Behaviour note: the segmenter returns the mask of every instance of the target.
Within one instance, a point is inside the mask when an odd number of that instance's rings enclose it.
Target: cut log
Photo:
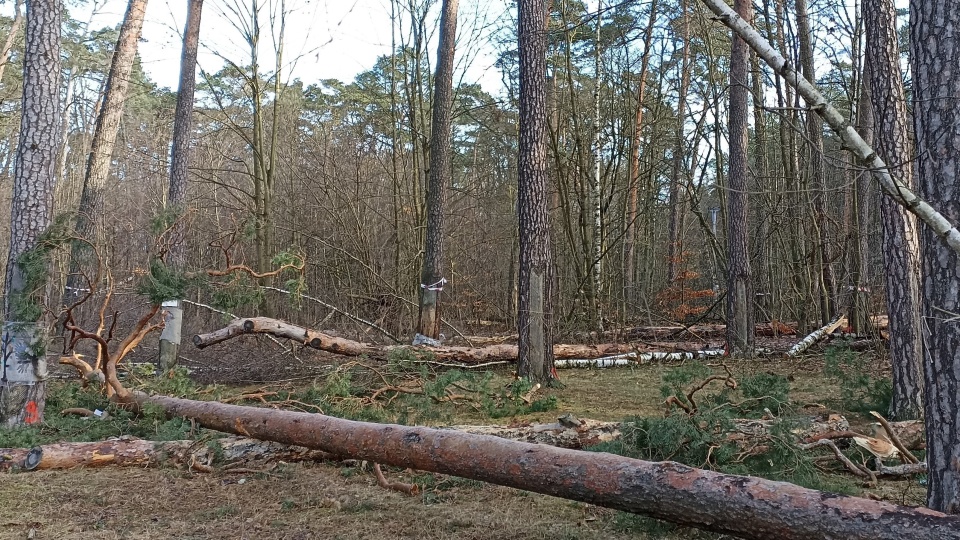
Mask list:
[[[212,445],[189,440],[157,442],[126,437],[96,442],[79,442],[50,444],[28,449],[0,449],[0,470],[69,469],[80,467],[125,466],[144,466],[162,464],[177,464],[211,466],[216,459],[220,465],[254,461],[281,460],[290,462],[324,460],[334,457],[329,453],[297,446],[243,437],[228,437],[216,440]]]
[[[331,453],[391,465],[464,477],[645,515],[688,526],[755,539],[813,539],[832,538],[882,540],[960,539],[960,518],[923,508],[912,508],[866,499],[830,494],[780,482],[701,470],[671,462],[654,463],[603,453],[594,453],[512,441],[500,438],[448,430],[357,422],[315,414],[247,407],[174,398],[137,396],[137,401],[160,406],[170,414],[193,418],[208,428],[326,451]]]
[[[502,361],[516,361],[517,345],[501,344],[477,348],[444,346],[438,347],[399,345],[381,347],[334,336],[281,321],[263,317],[244,319],[236,319],[224,328],[208,333],[195,335],[192,342],[200,349],[246,334],[267,334],[293,340],[315,349],[347,356],[365,355],[372,358],[385,359],[394,351],[405,351],[421,358],[445,362],[458,362],[473,364]],[[559,344],[554,346],[555,358],[593,358],[626,353],[634,351],[634,347],[624,344],[579,345],[574,344]]]
[[[808,335],[790,349],[786,354],[788,357],[797,357],[818,342],[826,338],[831,333],[841,326],[846,320],[844,316],[839,316],[828,324],[816,330]]]

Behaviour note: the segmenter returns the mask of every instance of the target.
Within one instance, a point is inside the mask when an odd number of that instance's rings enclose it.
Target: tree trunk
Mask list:
[[[960,140],[957,136],[957,127],[960,123],[960,105],[955,96],[960,84],[960,67],[958,63],[960,47],[960,11],[955,4],[931,0],[910,0],[911,71],[913,78],[913,113],[916,142],[917,170],[921,195],[932,205],[940,205],[955,224],[960,218]],[[925,420],[927,428],[927,462],[929,467],[927,504],[931,508],[953,514],[960,512],[960,416],[960,364],[957,360],[960,332],[955,313],[960,312],[960,256],[937,239],[933,231],[925,228],[922,237],[923,290],[922,315],[924,323]]]
[[[45,399],[45,344],[40,325],[35,325],[42,315],[41,299],[36,297],[44,293],[47,271],[45,257],[32,256],[28,264],[22,257],[28,254],[41,255],[43,247],[37,244],[50,223],[55,187],[60,115],[59,88],[61,66],[60,45],[62,6],[60,0],[33,0],[27,5],[24,60],[22,116],[15,165],[11,217],[11,235],[5,277],[3,348],[3,365],[0,374],[0,428],[42,422]]]
[[[104,215],[104,192],[109,174],[118,130],[123,114],[130,77],[144,20],[148,0],[129,0],[128,5],[115,47],[104,91],[102,103],[96,122],[91,148],[88,156],[82,191],[76,218],[75,231],[78,236],[99,245],[100,237],[98,222]],[[92,250],[85,244],[75,243],[71,249],[70,268],[62,298],[63,305],[71,305],[81,297],[80,291],[83,286],[82,266]]]
[[[640,148],[642,141],[643,117],[647,75],[652,54],[651,46],[653,39],[654,25],[657,19],[658,0],[653,0],[650,5],[650,14],[644,33],[644,45],[638,79],[637,98],[631,146],[630,179],[625,225],[626,229],[624,240],[624,268],[623,272],[624,286],[623,300],[625,304],[624,315],[629,315],[629,308],[636,300],[638,296],[636,277],[636,258],[637,216],[640,185]]]
[[[291,444],[390,465],[463,477],[575,500],[750,539],[813,539],[832,538],[880,540],[885,539],[960,539],[960,519],[922,508],[910,508],[871,500],[820,492],[781,482],[704,471],[673,462],[655,463],[608,454],[558,448],[454,431],[350,421],[322,415],[246,407],[157,396],[139,397],[138,401],[163,407],[169,414],[193,418],[206,427],[235,434]]]
[[[429,175],[426,210],[426,226],[423,267],[421,275],[418,333],[437,340],[440,332],[440,310],[439,298],[445,282],[443,275],[443,216],[446,186],[451,184],[452,160],[451,135],[453,90],[453,73],[456,37],[458,0],[443,0],[434,90]]]
[[[518,374],[534,382],[544,384],[553,379],[553,313],[554,275],[551,251],[546,189],[547,158],[546,153],[546,27],[548,11],[545,0],[520,0],[518,4],[519,16],[518,25],[520,68],[518,188],[518,221],[520,240],[518,317]]]
[[[814,270],[816,289],[820,291],[821,321],[824,325],[836,315],[835,297],[835,281],[829,246],[830,234],[826,229],[828,225],[823,147],[822,120],[814,111],[808,111],[805,121],[808,148],[807,189],[811,200],[814,219],[807,221],[812,228],[816,266]],[[806,0],[795,0],[800,62],[802,74],[807,80],[816,81],[812,37]]]
[[[866,336],[872,332],[869,322],[869,297],[870,275],[868,232],[871,223],[871,212],[872,204],[870,175],[868,171],[856,170],[856,163],[851,163],[850,167],[856,179],[849,188],[850,200],[850,209],[849,224],[854,234],[849,251],[851,300],[849,320],[854,333]],[[868,53],[864,56],[861,90],[857,106],[857,129],[868,144],[874,145],[875,116],[872,107],[872,98],[871,85],[874,71],[873,67],[877,59],[869,54],[870,43],[867,44]]]
[[[726,199],[727,209],[727,283],[726,306],[727,328],[727,351],[732,354],[751,355],[754,344],[754,303],[753,284],[748,243],[749,228],[748,131],[748,112],[750,96],[749,77],[749,46],[734,32],[731,50],[729,112],[729,172],[728,177],[729,193]],[[747,0],[735,0],[734,8],[747,23],[752,23],[752,4]]]
[[[890,351],[893,379],[893,393],[889,416],[898,420],[920,418],[922,405],[922,352],[920,306],[920,259],[919,237],[916,218],[889,196],[883,196],[880,202],[887,310],[889,317]],[[900,73],[900,60],[896,21],[896,10],[893,0],[865,0],[863,7],[866,38],[866,55],[872,64],[869,83],[877,128],[876,146],[881,157],[887,162],[896,165],[891,174],[898,175],[902,183],[912,189],[917,186],[913,171],[914,150],[907,118],[906,97]]]
[[[190,0],[188,4],[188,16],[184,32],[180,72],[180,77],[175,114],[173,138],[171,148],[169,185],[166,206],[169,211],[177,215],[177,219],[173,226],[166,263],[177,271],[183,271],[185,264],[185,229],[183,218],[185,212],[188,172],[190,157],[190,141],[192,133],[196,67],[203,0]],[[165,316],[165,326],[159,340],[159,364],[162,371],[176,365],[182,328],[182,314],[181,298],[172,298],[164,302]]]
[[[669,210],[667,258],[667,281],[670,285],[677,277],[683,257],[683,242],[685,211],[685,201],[680,194],[682,188],[681,175],[685,175],[686,167],[684,161],[687,145],[685,138],[685,128],[687,97],[690,83],[690,17],[687,0],[680,0],[682,55],[680,81],[678,92],[676,138],[671,161],[668,202]]]

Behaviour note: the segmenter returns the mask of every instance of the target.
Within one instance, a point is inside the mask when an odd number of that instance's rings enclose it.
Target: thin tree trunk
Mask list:
[[[190,0],[188,4],[188,16],[184,32],[180,72],[180,77],[175,114],[173,138],[171,146],[170,173],[167,201],[167,209],[177,215],[168,249],[166,264],[177,271],[183,271],[185,264],[185,228],[183,220],[186,210],[186,200],[188,173],[190,158],[190,141],[192,134],[195,85],[195,76],[203,0]],[[180,298],[172,298],[164,302],[165,324],[159,343],[159,363],[162,371],[176,364],[181,336],[183,310]]]
[[[33,0],[27,5],[23,78],[22,112],[14,175],[11,216],[11,235],[5,275],[3,346],[3,364],[0,368],[0,428],[42,422],[45,399],[45,337],[38,322],[43,313],[41,305],[47,274],[46,259],[33,257],[28,266],[22,256],[38,249],[38,242],[50,223],[55,189],[60,115],[59,85],[61,69],[60,42],[62,7],[60,0]]]
[[[868,230],[871,224],[870,172],[856,170],[855,163],[851,163],[851,170],[855,178],[848,190],[850,201],[849,225],[853,232],[852,245],[849,246],[851,306],[849,320],[854,333],[864,335],[872,333],[869,322],[869,292],[870,276]],[[857,106],[857,128],[867,143],[873,145],[875,140],[874,130],[875,118],[871,103],[872,97],[870,86],[872,81],[874,58],[867,54],[864,58],[862,84]]]
[[[8,35],[0,52],[0,82],[2,80],[5,69],[9,61],[10,55],[17,36],[23,23],[23,13],[21,9],[22,0],[14,0],[14,5],[15,15],[10,27]]]
[[[434,339],[439,339],[440,321],[440,311],[439,298],[445,282],[443,275],[443,216],[446,186],[451,183],[452,163],[451,137],[453,89],[453,73],[456,37],[458,0],[443,0],[440,24],[440,37],[438,47],[438,56],[434,86],[429,178],[426,209],[426,226],[423,267],[421,275],[418,333]]]
[[[130,0],[124,18],[115,47],[99,113],[97,117],[92,143],[86,166],[83,187],[77,213],[75,232],[80,237],[99,244],[100,228],[96,223],[104,214],[104,192],[109,175],[117,134],[124,110],[130,77],[145,16],[148,0]],[[91,252],[88,245],[76,243],[71,251],[70,268],[61,304],[69,306],[79,299],[83,278],[81,272],[83,264]]]
[[[629,308],[636,300],[638,296],[635,265],[636,259],[637,215],[640,186],[640,147],[642,143],[643,116],[647,74],[652,53],[651,48],[654,27],[657,17],[658,0],[652,0],[650,7],[650,14],[644,33],[644,46],[638,78],[637,99],[634,122],[634,130],[631,145],[630,178],[629,190],[625,223],[626,229],[624,244],[624,291],[625,315],[629,314]]]
[[[669,182],[669,210],[667,262],[667,283],[672,283],[677,277],[683,257],[683,239],[685,212],[685,201],[680,195],[682,182],[680,178],[685,169],[684,158],[686,154],[685,127],[687,98],[690,82],[690,17],[687,0],[681,0],[680,5],[682,53],[680,80],[678,92],[676,138],[671,161],[671,170]]]
[[[518,26],[520,64],[520,83],[519,116],[520,124],[518,170],[518,221],[520,240],[518,318],[518,374],[536,383],[549,383],[553,378],[553,313],[554,275],[551,251],[546,186],[547,157],[546,152],[546,43],[547,5],[545,0],[520,0],[518,4],[519,15]]]
[[[732,354],[751,355],[754,344],[754,287],[749,254],[748,237],[749,233],[748,124],[748,113],[750,97],[749,78],[749,46],[734,32],[731,49],[729,111],[729,164],[727,206],[727,284],[726,305],[727,327],[727,351]],[[734,8],[749,25],[752,21],[752,5],[749,0],[734,0]]]
[[[893,379],[893,393],[889,416],[898,420],[920,418],[923,403],[920,286],[920,251],[917,219],[888,195],[880,200],[887,311],[889,316],[890,351]],[[900,75],[900,60],[896,21],[896,9],[893,0],[865,0],[863,7],[866,36],[866,55],[872,64],[869,80],[873,110],[878,126],[876,146],[881,157],[893,167],[892,173],[897,175],[902,183],[912,189],[916,187],[914,172],[914,151],[907,117],[906,96]]]
[[[957,358],[960,347],[960,328],[956,315],[960,310],[960,256],[937,239],[934,232],[927,228],[922,234],[922,318],[924,325],[925,418],[927,438],[928,485],[927,504],[930,508],[953,514],[960,513],[960,363]],[[960,140],[957,136],[957,127],[960,123],[960,101],[955,97],[960,84],[960,34],[960,11],[954,3],[937,0],[910,0],[911,72],[913,76],[913,112],[920,193],[930,204],[943,207],[955,223],[958,217],[957,202],[960,198]]]

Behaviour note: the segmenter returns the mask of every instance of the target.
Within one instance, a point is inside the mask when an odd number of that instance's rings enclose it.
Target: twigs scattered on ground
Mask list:
[[[419,486],[416,484],[409,484],[401,482],[392,482],[387,480],[383,474],[380,465],[374,462],[373,467],[379,485],[384,488],[400,492],[411,496],[419,494]]]

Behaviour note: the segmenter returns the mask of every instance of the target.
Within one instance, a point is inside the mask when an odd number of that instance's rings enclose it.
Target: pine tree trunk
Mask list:
[[[552,262],[546,192],[547,157],[546,152],[546,39],[547,5],[545,0],[520,0],[518,4],[519,16],[518,25],[520,64],[518,218],[520,242],[518,311],[518,374],[534,382],[547,384],[553,377],[553,312],[554,275]]]
[[[90,152],[88,156],[82,191],[76,218],[75,231],[78,236],[99,244],[100,228],[97,224],[104,214],[104,192],[109,175],[118,129],[123,115],[128,87],[147,6],[147,0],[130,0],[124,18],[115,47],[104,91],[102,104],[97,118]],[[81,297],[80,290],[84,285],[81,273],[82,266],[90,254],[89,246],[77,243],[72,249],[71,266],[63,296],[63,304],[69,306]]]
[[[3,347],[3,364],[0,368],[0,428],[42,422],[45,397],[44,336],[36,322],[42,314],[40,294],[44,292],[47,269],[21,266],[21,256],[37,247],[39,239],[50,223],[55,189],[60,115],[59,87],[61,66],[60,45],[62,6],[60,0],[33,0],[27,5],[23,78],[23,98],[20,131],[15,163],[11,218],[11,236],[5,276]]]
[[[172,143],[167,208],[180,217],[174,225],[166,262],[172,268],[182,271],[185,265],[184,226],[182,217],[185,211],[188,171],[190,156],[190,141],[192,133],[195,84],[195,76],[203,0],[190,0],[188,6],[188,16],[184,33],[181,61],[179,87],[174,122],[174,130]],[[172,298],[164,302],[165,314],[165,326],[159,341],[159,363],[162,371],[177,364],[182,325],[182,309],[180,299]]]
[[[923,392],[921,359],[922,353],[920,306],[920,254],[917,219],[888,195],[881,198],[881,216],[887,311],[889,315],[890,348],[893,378],[893,394],[889,416],[898,420],[920,418]],[[890,171],[912,190],[916,187],[913,160],[915,154],[907,118],[906,96],[900,75],[900,60],[896,21],[896,9],[892,0],[865,0],[863,7],[866,38],[866,55],[873,62],[870,79],[871,95],[877,126],[876,148],[881,157],[894,168]]]
[[[443,0],[436,72],[434,86],[429,178],[426,209],[426,225],[423,268],[421,275],[418,333],[437,340],[440,332],[440,309],[439,298],[445,281],[443,275],[443,216],[446,186],[451,183],[452,161],[451,134],[453,90],[453,73],[456,37],[458,0]]]
[[[681,0],[681,26],[682,54],[680,80],[678,91],[676,137],[671,163],[668,202],[669,210],[667,258],[667,282],[672,283],[678,276],[683,256],[683,242],[685,211],[685,201],[681,196],[681,190],[685,184],[680,177],[686,175],[686,166],[684,162],[687,145],[685,138],[685,128],[687,97],[690,83],[690,17],[687,0]]]
[[[960,103],[955,96],[960,84],[960,36],[956,31],[960,26],[960,11],[954,3],[937,0],[911,0],[910,5],[911,64],[913,79],[913,113],[916,142],[917,172],[921,196],[931,205],[941,208],[954,224],[960,220],[960,141],[956,133],[960,120]],[[960,363],[956,360],[960,345],[960,327],[956,318],[960,310],[960,255],[943,244],[928,227],[922,233],[922,315],[924,323],[925,422],[927,427],[928,494],[927,503],[930,508],[950,513],[960,513],[960,375]]]
[[[750,96],[749,65],[749,46],[734,32],[731,51],[729,105],[729,172],[728,177],[729,193],[726,199],[727,210],[727,284],[726,305],[727,327],[727,350],[732,354],[751,354],[754,342],[754,291],[748,244],[749,227],[748,130],[748,112]],[[734,8],[748,23],[752,21],[752,5],[749,0],[735,0]]]

